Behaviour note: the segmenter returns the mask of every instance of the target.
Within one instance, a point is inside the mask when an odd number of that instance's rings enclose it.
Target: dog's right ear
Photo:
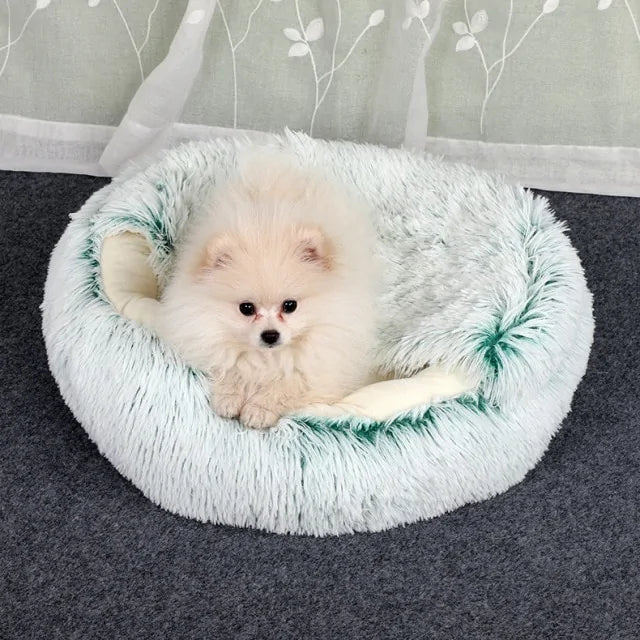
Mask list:
[[[207,271],[223,269],[229,266],[232,262],[233,244],[232,240],[227,234],[221,233],[210,238],[205,247],[204,253],[199,271]]]

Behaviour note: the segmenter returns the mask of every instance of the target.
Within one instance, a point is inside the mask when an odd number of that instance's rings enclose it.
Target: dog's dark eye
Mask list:
[[[245,316],[250,316],[255,315],[256,311],[254,304],[250,302],[244,302],[239,305],[239,309],[241,313]]]
[[[283,302],[282,307],[282,311],[285,313],[292,313],[296,310],[297,306],[297,301],[293,300],[287,300]]]

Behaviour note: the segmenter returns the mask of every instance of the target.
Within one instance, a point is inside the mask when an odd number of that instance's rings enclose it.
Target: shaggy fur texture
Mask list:
[[[332,403],[368,383],[371,375],[370,354],[375,338],[375,298],[378,273],[372,258],[375,245],[372,221],[368,210],[343,194],[339,185],[326,181],[318,171],[301,171],[283,154],[251,154],[244,158],[237,176],[219,186],[203,210],[195,213],[178,250],[173,278],[163,294],[160,323],[162,337],[174,345],[189,364],[206,372],[213,384],[213,408],[221,417],[239,417],[243,424],[256,428],[272,427],[281,416],[314,403]],[[241,313],[242,304],[250,310],[247,316]],[[294,308],[286,311],[286,301]]]
[[[570,406],[572,394],[584,372],[593,333],[591,300],[577,255],[544,200],[473,169],[399,151],[342,143],[326,143],[291,134],[273,143],[293,154],[302,167],[322,167],[362,196],[376,213],[377,252],[384,264],[384,282],[377,306],[383,322],[375,347],[376,363],[383,369],[405,375],[434,362],[462,368],[477,380],[477,394],[424,407],[384,423],[361,420],[283,420],[273,431],[252,431],[210,412],[206,376],[187,367],[152,334],[121,317],[104,297],[98,267],[104,235],[127,231],[142,233],[154,248],[150,262],[162,285],[172,272],[175,243],[192,210],[199,210],[211,185],[234,171],[238,145],[227,140],[183,146],[143,172],[126,174],[93,196],[73,219],[52,255],[43,306],[43,326],[50,366],[68,405],[104,454],[151,499],[170,510],[199,519],[271,530],[321,535],[379,529],[434,516],[468,502],[488,498],[519,482],[544,452]]]

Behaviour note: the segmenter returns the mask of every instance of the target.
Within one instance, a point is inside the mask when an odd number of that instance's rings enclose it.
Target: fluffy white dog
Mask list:
[[[350,196],[340,186],[316,172],[296,168],[292,161],[274,152],[255,154],[241,161],[237,175],[217,188],[205,209],[191,223],[178,250],[175,271],[162,297],[163,333],[190,364],[207,372],[211,379],[214,411],[224,417],[238,417],[248,427],[263,428],[273,426],[281,416],[313,403],[333,403],[371,380],[370,354],[375,332],[375,297],[378,279],[373,226],[369,210]]]

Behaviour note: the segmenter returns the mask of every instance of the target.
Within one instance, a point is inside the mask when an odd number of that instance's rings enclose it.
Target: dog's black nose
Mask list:
[[[280,335],[278,331],[274,330],[266,330],[261,333],[261,338],[264,343],[268,345],[273,345],[277,343],[279,339]]]

